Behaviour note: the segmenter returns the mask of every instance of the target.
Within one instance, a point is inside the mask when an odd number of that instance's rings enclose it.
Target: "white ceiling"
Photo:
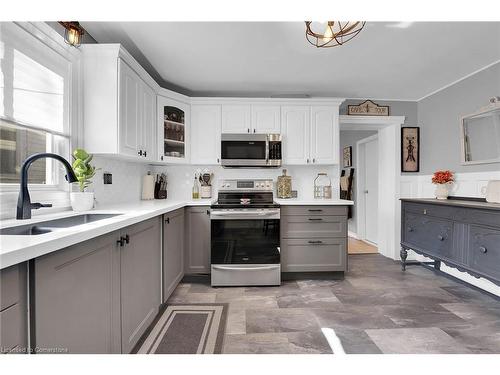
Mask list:
[[[305,27],[303,22],[126,22],[81,22],[87,30],[99,43],[121,43],[162,85],[193,96],[265,96],[285,94],[306,94],[312,96],[333,96],[349,98],[362,98],[416,100],[500,59],[500,23],[460,22],[442,22],[390,23],[368,22],[359,35],[343,46],[326,49],[317,49],[305,41]]]

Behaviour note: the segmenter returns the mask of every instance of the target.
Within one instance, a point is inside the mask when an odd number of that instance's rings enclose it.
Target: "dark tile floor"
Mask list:
[[[412,266],[402,273],[399,263],[379,255],[350,255],[349,260],[350,270],[344,280],[305,280],[284,282],[281,287],[211,288],[209,284],[195,283],[181,283],[167,303],[206,303],[223,302],[229,304],[229,308],[223,353],[430,353],[500,353],[500,302],[495,298],[420,266]]]

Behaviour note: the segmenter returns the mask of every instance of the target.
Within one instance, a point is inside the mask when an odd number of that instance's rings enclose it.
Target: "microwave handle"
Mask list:
[[[270,153],[269,146],[270,141],[269,139],[269,135],[266,135],[266,145],[265,154],[266,160],[266,164],[269,164],[269,151]]]

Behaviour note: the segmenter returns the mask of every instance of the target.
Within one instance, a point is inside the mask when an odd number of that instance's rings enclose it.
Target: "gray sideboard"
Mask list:
[[[441,262],[477,277],[483,277],[500,286],[500,204],[487,203],[482,201],[450,199],[441,201],[434,199],[402,199],[401,230],[401,255],[403,270],[405,269],[407,254],[407,250],[411,250],[437,261],[436,266]]]

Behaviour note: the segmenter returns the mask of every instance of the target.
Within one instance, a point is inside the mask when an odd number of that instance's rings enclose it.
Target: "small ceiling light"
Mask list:
[[[356,36],[364,27],[366,22],[364,21],[357,21],[353,22],[349,21],[345,22],[339,21],[328,21],[324,33],[318,33],[313,31],[311,25],[313,21],[305,21],[306,27],[306,38],[309,43],[319,48],[328,48],[344,44]]]
[[[82,39],[85,32],[82,26],[80,26],[79,22],[59,22],[65,29],[65,34],[64,38],[66,43],[75,47],[80,47]]]

